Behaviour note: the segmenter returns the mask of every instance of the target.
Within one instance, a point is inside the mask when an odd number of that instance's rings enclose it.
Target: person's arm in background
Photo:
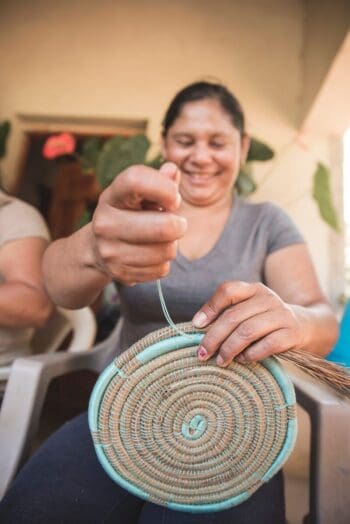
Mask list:
[[[227,282],[220,286],[209,300],[194,317],[193,322],[198,328],[212,324],[202,342],[203,347],[199,349],[199,355],[204,361],[218,351],[218,365],[226,366],[234,359],[240,362],[258,361],[270,355],[292,349],[300,349],[320,355],[326,355],[331,349],[337,338],[338,332],[337,322],[329,304],[321,290],[307,248],[304,244],[295,244],[274,252],[267,257],[265,264],[265,277],[267,285],[261,283]]]
[[[176,214],[181,198],[178,190],[179,174],[177,167],[173,164],[167,163],[158,171],[144,166],[135,166],[123,171],[101,195],[92,222],[70,236],[53,242],[45,253],[43,268],[47,291],[56,304],[69,308],[78,308],[90,304],[109,281],[116,280],[127,285],[156,279],[166,275],[169,270],[169,262],[176,257],[176,242],[186,230],[186,220]]]
[[[4,281],[0,283],[0,326],[7,327],[40,327],[45,324],[52,312],[53,306],[46,293],[44,288],[41,268],[42,258],[48,243],[45,239],[32,237],[13,240],[6,243],[0,248],[0,273]]]

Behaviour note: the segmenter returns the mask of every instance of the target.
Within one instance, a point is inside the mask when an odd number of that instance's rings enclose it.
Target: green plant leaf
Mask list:
[[[4,121],[0,123],[0,158],[4,157],[6,153],[6,146],[8,137],[11,129],[11,125],[9,121]]]
[[[313,191],[312,193],[313,197],[317,203],[319,211],[323,220],[335,230],[340,232],[340,228],[337,213],[333,203],[330,184],[330,171],[323,163],[318,163],[313,176]]]
[[[146,164],[145,160],[147,152],[150,146],[150,142],[145,135],[136,135],[129,138],[127,137],[117,136],[105,142],[100,152],[97,164],[97,178],[102,188],[107,187],[121,171],[132,165],[139,164]]]
[[[252,193],[257,189],[257,185],[252,176],[251,171],[247,165],[240,169],[235,185],[235,187],[239,195],[246,196]]]
[[[155,169],[159,169],[164,162],[164,160],[161,154],[159,152],[154,158],[149,161],[146,162],[146,165]]]
[[[100,138],[96,137],[92,137],[84,141],[82,145],[81,152],[82,169],[84,172],[94,170],[95,172],[97,166],[98,156],[102,146],[102,142]]]
[[[269,160],[274,157],[274,151],[266,144],[254,138],[251,138],[251,142],[250,147],[247,158],[247,162],[256,161],[265,161]]]
[[[91,221],[92,215],[90,211],[86,210],[85,210],[83,214],[78,220],[75,226],[75,230],[77,230],[89,223]]]

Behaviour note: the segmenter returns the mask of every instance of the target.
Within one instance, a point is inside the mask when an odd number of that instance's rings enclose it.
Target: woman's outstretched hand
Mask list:
[[[206,360],[211,357],[217,352],[217,364],[224,367],[230,364],[234,359],[241,363],[261,360],[273,354],[279,353],[294,348],[302,348],[304,344],[305,330],[305,325],[302,313],[297,313],[298,308],[285,303],[276,293],[261,283],[249,283],[238,281],[221,284],[209,300],[197,313],[193,319],[193,323],[196,327],[201,328],[210,325],[198,351],[198,355],[201,360]]]
[[[124,171],[115,180],[101,195],[92,221],[91,238],[94,267],[114,279],[124,284],[129,285],[162,277],[168,273],[171,260],[175,258],[177,249],[177,241],[185,232],[187,226],[186,219],[176,214],[181,201],[178,187],[180,174],[175,164],[165,163],[159,171],[143,166],[134,166]]]
[[[176,256],[177,240],[182,237],[187,227],[186,219],[177,214],[181,199],[178,188],[180,173],[175,164],[165,163],[159,171],[145,166],[133,166],[122,172],[100,196],[92,222],[65,238],[58,239],[49,246],[44,255],[43,268],[46,289],[55,303],[67,308],[80,308],[92,303],[109,281],[116,280],[123,284],[130,285],[159,278],[167,274],[171,260]]]

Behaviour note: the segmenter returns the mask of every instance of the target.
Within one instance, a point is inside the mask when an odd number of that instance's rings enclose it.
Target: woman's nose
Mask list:
[[[192,150],[191,155],[192,160],[197,163],[204,164],[205,164],[211,161],[211,155],[210,150],[207,145],[197,143],[199,144],[195,144]]]

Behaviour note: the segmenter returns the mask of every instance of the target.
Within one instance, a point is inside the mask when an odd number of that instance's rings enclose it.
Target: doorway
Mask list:
[[[47,223],[53,240],[71,234],[75,229],[86,208],[93,209],[98,197],[99,190],[94,174],[87,175],[81,172],[79,164],[75,161],[49,160],[45,159],[42,154],[43,146],[48,136],[58,133],[68,132],[74,135],[78,147],[86,138],[95,137],[105,140],[116,135],[127,137],[146,132],[147,120],[133,120],[84,117],[69,117],[50,115],[37,115],[19,114],[18,116],[22,133],[18,166],[14,183],[10,189],[11,193],[33,205],[41,212]]]

